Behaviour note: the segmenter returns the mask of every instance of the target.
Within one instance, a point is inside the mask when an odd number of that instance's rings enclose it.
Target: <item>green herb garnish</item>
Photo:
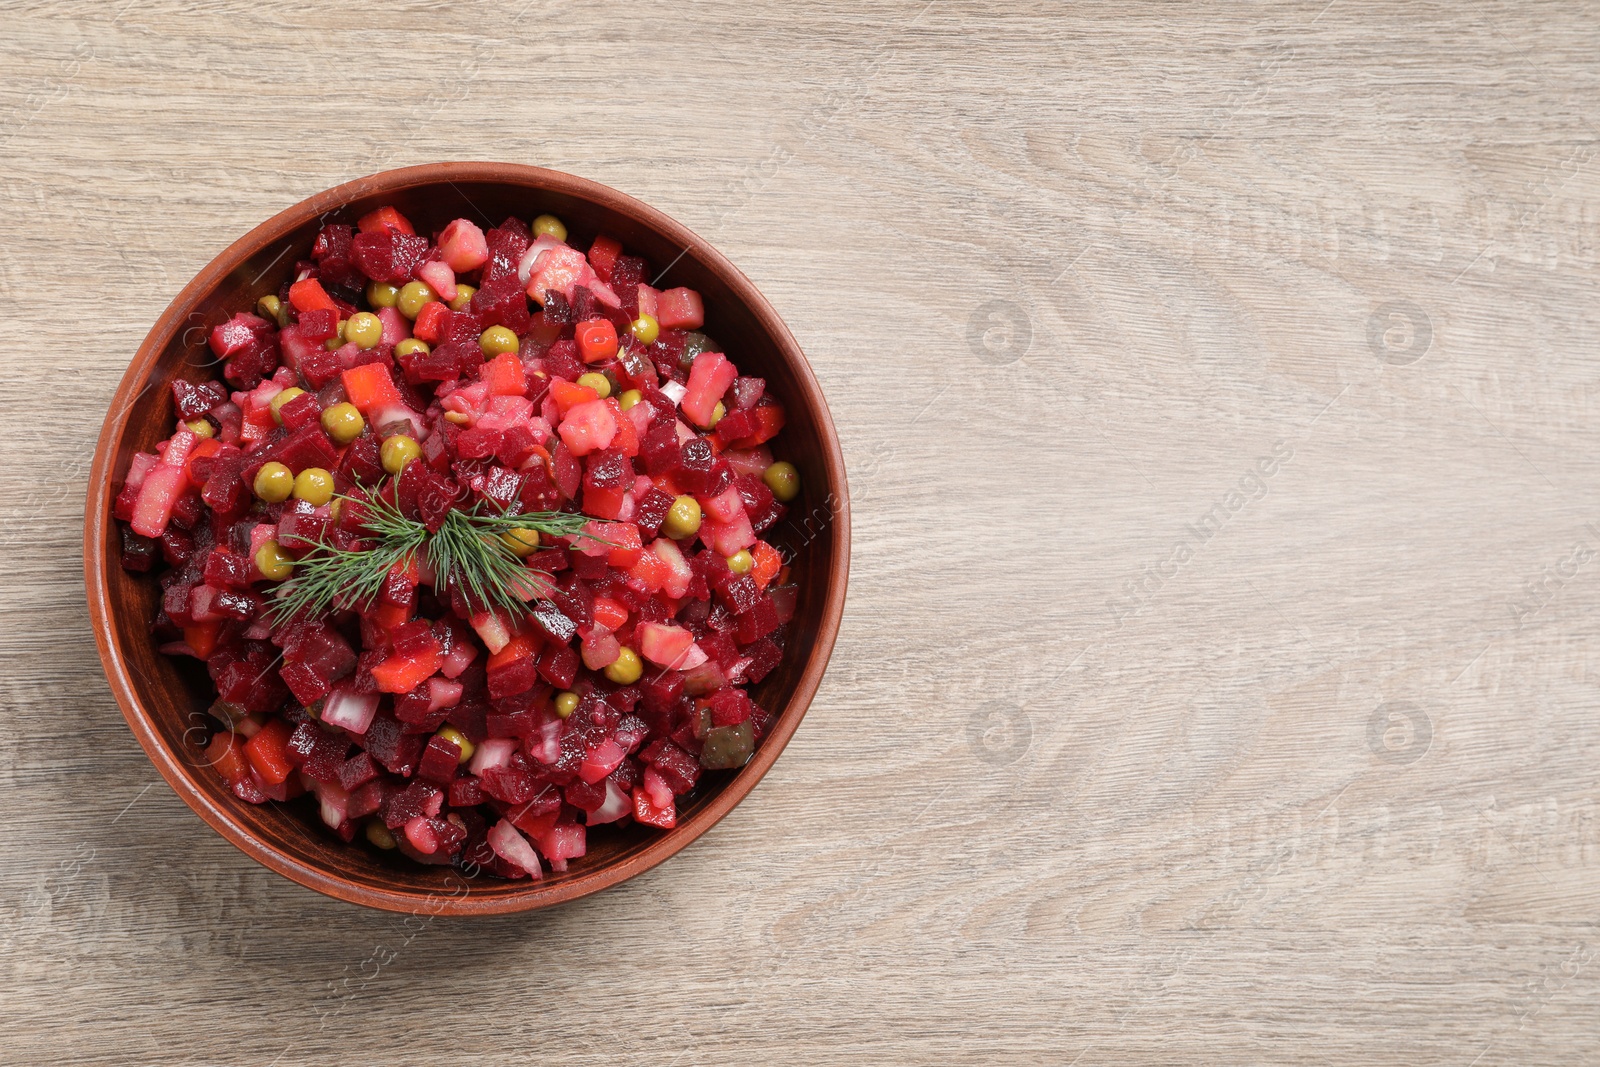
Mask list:
[[[547,597],[553,586],[553,576],[527,567],[503,538],[513,530],[533,530],[556,537],[581,537],[606,544],[583,531],[591,517],[567,512],[536,512],[517,514],[494,511],[482,501],[468,509],[451,509],[436,532],[402,514],[396,505],[375,494],[367,497],[340,496],[346,505],[361,508],[362,527],[372,535],[368,547],[342,548],[322,542],[295,563],[294,575],[276,589],[269,616],[274,625],[304,612],[317,617],[335,606],[367,610],[378,596],[392,568],[405,565],[419,553],[435,577],[435,588],[442,591],[453,585],[463,591],[473,603],[514,613],[526,612],[531,601]]]

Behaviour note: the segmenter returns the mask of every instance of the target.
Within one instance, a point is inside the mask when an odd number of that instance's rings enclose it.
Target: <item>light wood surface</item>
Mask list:
[[[6,581],[0,589],[0,1062],[22,1064],[672,1064],[1059,1063],[1591,1064],[1600,1061],[1600,812],[1596,812],[1600,506],[1594,500],[1600,226],[1600,29],[1593,5],[1547,3],[1194,5],[967,3],[276,5],[151,2],[0,4],[0,447]],[[683,220],[743,267],[786,317],[828,390],[851,468],[856,547],[847,620],[824,688],[782,761],[734,815],[667,866],[599,897],[533,916],[474,923],[374,914],[322,898],[256,866],[214,835],[156,777],[110,700],[86,625],[78,546],[86,468],[105,405],[132,351],[168,299],[224,245],[269,214],[328,185],[391,165],[472,157],[539,163],[613,184]]]

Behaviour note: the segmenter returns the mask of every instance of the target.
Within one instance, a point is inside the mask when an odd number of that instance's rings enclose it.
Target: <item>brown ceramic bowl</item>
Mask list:
[[[284,211],[235,241],[185,287],[152,328],[121,382],[99,440],[88,490],[85,525],[85,568],[89,607],[107,677],[129,724],[161,775],[204,820],[247,855],[300,884],[349,902],[401,912],[486,916],[539,908],[597,892],[660,864],[708,830],[747,795],[783,751],[818,687],[837,634],[846,593],[850,533],[845,472],[837,436],[821,390],[799,347],[772,307],[741,272],[682,225],[626,195],[591,181],[535,167],[488,163],[443,163],[388,171],[328,190]],[[449,867],[427,867],[338,840],[321,825],[308,801],[256,806],[235,799],[201,755],[213,690],[201,665],[158,654],[148,629],[160,595],[155,577],[126,574],[120,566],[120,534],[110,509],[132,455],[169,435],[175,416],[168,382],[179,376],[196,382],[212,375],[206,341],[210,327],[278,289],[297,260],[307,258],[315,233],[325,221],[347,221],[386,203],[395,205],[426,233],[461,215],[486,226],[548,212],[562,217],[578,247],[604,231],[666,273],[663,285],[689,285],[705,297],[708,333],[717,338],[745,372],[761,376],[788,408],[788,422],[774,448],[800,468],[804,490],[773,539],[792,552],[800,592],[783,663],[754,689],[755,700],[778,715],[774,727],[744,769],[706,774],[672,830],[606,827],[591,835],[588,855],[538,882],[467,879]]]

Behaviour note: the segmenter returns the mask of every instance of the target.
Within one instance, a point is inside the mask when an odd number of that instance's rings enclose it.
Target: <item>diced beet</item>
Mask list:
[[[488,671],[488,691],[491,699],[498,700],[531,690],[538,680],[537,662],[530,656],[503,664],[490,667]]]
[[[731,687],[717,691],[710,699],[709,707],[715,727],[733,726],[745,721],[750,717],[751,703],[749,697],[743,690]]]
[[[122,545],[121,564],[125,570],[136,573],[146,573],[151,569],[158,549],[157,541],[138,534],[125,525],[122,529]]]
[[[538,722],[534,715],[525,711],[518,711],[507,714],[490,713],[485,720],[487,733],[490,737],[507,738],[523,738],[531,736],[537,731]]]
[[[647,471],[651,476],[670,473],[678,466],[681,456],[681,447],[677,434],[675,422],[671,417],[658,417],[649,424],[640,445],[640,456],[643,460]]]
[[[524,803],[537,793],[539,786],[532,774],[523,767],[514,765],[486,769],[479,779],[481,787],[486,794],[505,803],[514,804]]]
[[[319,425],[312,424],[295,431],[272,450],[272,458],[288,467],[295,474],[309,467],[333,468],[340,458],[338,451]]]
[[[346,224],[329,223],[320,230],[312,248],[312,258],[318,264],[318,278],[328,284],[345,288],[359,288],[364,280],[351,258],[353,228]]]
[[[345,735],[331,733],[310,720],[296,727],[289,740],[288,753],[290,761],[303,770],[307,775],[320,782],[330,783],[338,781],[349,741]]]
[[[394,698],[394,716],[405,725],[407,734],[430,734],[443,724],[448,715],[449,708],[433,708],[428,686],[424,684],[407,693],[398,695]]]
[[[379,811],[385,801],[394,790],[384,781],[374,779],[352,791],[345,812],[350,819],[363,818]]]
[[[180,378],[174,379],[171,386],[176,410],[179,419],[192,420],[207,414],[212,408],[228,400],[227,391],[220,383],[213,381],[196,384]]]
[[[770,598],[764,595],[757,599],[750,611],[739,616],[738,636],[741,643],[750,643],[775,631],[780,624],[777,613]]]
[[[586,492],[592,489],[606,489],[619,487],[625,484],[631,485],[635,476],[627,456],[617,449],[607,449],[590,455],[586,462],[586,470],[583,484]]]
[[[579,663],[579,655],[566,645],[553,645],[541,656],[538,667],[538,673],[554,686],[564,690],[570,687],[575,679]]]
[[[492,325],[502,325],[519,334],[527,330],[531,320],[525,289],[514,274],[487,279],[472,298],[469,309],[485,327]]]
[[[606,800],[607,792],[603,779],[594,783],[587,782],[580,778],[567,786],[563,791],[566,801],[575,806],[589,812],[597,810]]]
[[[253,562],[221,546],[213,548],[207,555],[204,566],[203,575],[206,583],[219,588],[232,589],[249,589],[253,572]]]
[[[473,807],[485,802],[486,796],[478,779],[468,776],[452,779],[449,785],[448,794],[449,803],[452,807],[463,808]]]
[[[364,747],[376,760],[392,773],[408,777],[414,772],[426,739],[419,735],[405,733],[401,723],[393,717],[380,712],[369,727],[364,736]]]
[[[641,752],[640,759],[656,768],[675,794],[683,794],[694,788],[701,770],[698,760],[683,749],[665,738],[659,738]]]
[[[447,738],[436,735],[429,739],[424,748],[417,772],[418,777],[440,783],[447,783],[454,777],[460,761],[460,746]]]
[[[736,576],[719,588],[718,594],[724,604],[737,615],[741,615],[751,610],[762,593],[751,575],[747,573]]]
[[[280,407],[279,416],[283,426],[292,431],[317,424],[322,412],[314,393],[301,393]]]
[[[579,356],[576,343],[570,340],[556,341],[544,356],[545,367],[553,377],[574,382],[585,370],[585,366]]]
[[[401,286],[413,277],[414,271],[425,259],[429,244],[427,238],[421,236],[389,232],[376,233],[358,233],[352,238],[351,256],[357,266],[372,280]]]
[[[331,688],[329,682],[314,669],[303,663],[288,662],[278,672],[296,700],[303,705],[309,705],[328,696]]]
[[[658,487],[654,486],[639,500],[634,520],[640,529],[641,535],[647,538],[655,537],[676,498]]]
[[[577,496],[581,483],[581,474],[579,462],[563,441],[557,443],[552,453],[552,476],[557,488],[569,500]]]
[[[459,730],[474,744],[479,743],[487,738],[486,719],[488,707],[477,699],[465,700],[446,710],[446,721]]]
[[[563,644],[572,640],[577,631],[577,624],[550,601],[540,600],[535,603],[531,615],[532,619],[552,641]]]
[[[445,794],[437,785],[419,780],[413,780],[402,790],[387,797],[381,809],[381,815],[386,826],[392,830],[402,826],[411,819],[419,817],[430,817],[438,814],[442,807]]]
[[[181,529],[176,526],[170,526],[157,540],[164,558],[168,564],[174,567],[183,567],[188,561],[193,551],[193,540]]]
[[[338,780],[341,787],[352,793],[361,787],[378,778],[380,772],[369,753],[364,751],[360,751],[341,764],[338,773]]]
[[[786,509],[776,499],[769,488],[757,477],[747,475],[736,478],[735,485],[753,530],[758,533],[764,532],[781,518]]]

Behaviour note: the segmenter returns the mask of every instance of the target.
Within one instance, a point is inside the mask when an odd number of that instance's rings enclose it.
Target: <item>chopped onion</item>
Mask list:
[[[326,724],[340,727],[353,734],[364,734],[375,717],[380,699],[379,693],[360,694],[347,687],[335,687],[325,701],[320,720]]]
[[[538,734],[525,739],[525,751],[536,760],[547,765],[554,765],[560,759],[560,739],[563,723],[559,718],[541,725]]]
[[[680,382],[669,380],[662,385],[660,391],[675,405],[679,404],[687,392],[686,386]]]
[[[537,852],[527,840],[508,820],[503,819],[487,832],[487,841],[492,849],[501,859],[526,872],[534,879],[542,878],[542,867]]]
[[[512,738],[489,738],[478,744],[469,766],[469,771],[474,775],[482,775],[485,771],[509,764],[517,748],[517,740]]]
[[[606,778],[607,797],[601,807],[587,816],[586,822],[590,827],[616,821],[632,809],[631,797],[617,786],[613,780]]]
[[[546,251],[553,248],[562,247],[564,243],[545,233],[534,240],[518,262],[518,276],[520,282],[525,288],[533,272],[538,258]]]

